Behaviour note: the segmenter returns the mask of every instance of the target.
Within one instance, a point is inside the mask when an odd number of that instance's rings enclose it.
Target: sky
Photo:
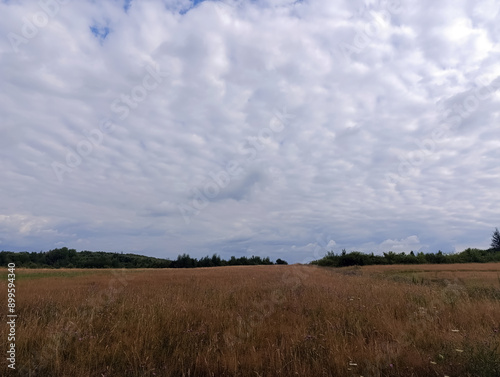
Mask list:
[[[0,250],[43,251],[65,246],[79,250],[130,252],[168,259],[184,252],[198,258],[216,253],[224,258],[256,255],[302,263],[321,258],[327,251],[398,252],[459,252],[468,247],[488,248],[495,227],[500,227],[499,185],[500,177],[500,2],[491,0],[395,1],[371,0],[229,0],[219,1],[165,0],[42,1],[0,0]]]

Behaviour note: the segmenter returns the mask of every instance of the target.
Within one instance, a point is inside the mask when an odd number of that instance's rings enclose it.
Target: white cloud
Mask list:
[[[498,10],[494,2],[403,2],[397,11],[387,11],[388,2],[205,1],[195,6],[189,1],[132,1],[128,10],[118,1],[72,2],[60,7],[32,37],[23,36],[23,16],[29,20],[41,9],[29,2],[0,2],[0,53],[1,169],[0,237],[3,248],[37,250],[66,245],[82,249],[132,251],[171,258],[184,251],[198,256],[219,251],[224,257],[252,253],[299,262],[328,250],[397,251],[452,251],[465,245],[487,247],[498,217],[495,188],[499,186],[499,139],[495,128],[499,120],[500,87],[489,95],[475,94],[500,76]],[[339,47],[372,30],[368,43],[347,58],[339,52]],[[144,80],[153,66],[162,70],[161,81],[154,89],[146,89]],[[84,155],[77,166],[68,166],[67,156],[79,151]],[[14,32],[27,40],[14,49],[7,35]],[[67,167],[61,184],[52,167],[55,162]],[[292,116],[279,123],[275,113],[285,108]],[[375,15],[384,16],[379,29],[371,29]],[[191,208],[188,224],[178,208]],[[448,121],[458,114],[461,122],[451,127]],[[105,118],[115,123],[111,130],[102,125]],[[432,137],[438,129],[445,133],[437,140]]]
[[[396,252],[408,252],[408,250],[412,250],[419,251],[422,247],[418,236],[414,235],[405,238],[405,239],[396,240],[388,239],[382,242],[378,247],[378,251],[382,252],[386,250]]]

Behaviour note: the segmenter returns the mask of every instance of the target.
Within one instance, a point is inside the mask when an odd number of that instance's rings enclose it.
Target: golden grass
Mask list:
[[[17,365],[20,375],[33,376],[354,376],[500,376],[500,264],[463,265],[375,266],[360,268],[332,269],[309,266],[274,266],[228,267],[180,270],[57,270],[62,275],[53,276],[54,270],[46,270],[47,277],[40,276],[40,270],[17,270]],[[3,325],[0,336],[6,340],[7,325]],[[1,375],[10,375],[5,362],[1,370]],[[6,303],[2,303],[0,313],[6,314]],[[6,279],[2,277],[2,289],[6,292]]]

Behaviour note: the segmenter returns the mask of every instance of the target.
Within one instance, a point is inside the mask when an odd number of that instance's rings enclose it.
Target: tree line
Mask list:
[[[459,253],[449,254],[445,254],[441,251],[434,253],[426,253],[420,252],[416,254],[412,251],[408,254],[404,253],[395,253],[391,251],[382,255],[367,254],[356,251],[348,253],[344,249],[341,254],[336,254],[332,251],[328,252],[324,257],[310,263],[321,266],[342,267],[358,265],[407,264],[432,264],[455,263],[477,263],[500,262],[500,233],[498,229],[495,229],[492,238],[490,249],[484,250],[473,248],[469,248]]]
[[[441,251],[434,253],[422,253],[424,252],[415,253],[412,251],[408,254],[403,252],[399,253],[395,253],[391,251],[381,255],[367,254],[356,251],[348,252],[344,250],[339,255],[333,252],[329,252],[321,259],[311,262],[311,264],[322,266],[337,267],[372,265],[403,264],[432,264],[475,263],[500,262],[500,251],[469,248],[460,253],[446,254]]]
[[[63,247],[44,252],[20,252],[0,251],[0,266],[5,266],[9,263],[15,263],[16,267],[33,268],[184,268],[209,267],[239,265],[272,265],[274,264],[268,257],[262,258],[258,256],[246,257],[245,256],[237,258],[233,256],[228,260],[222,259],[219,255],[215,254],[211,257],[207,256],[200,259],[193,258],[186,254],[179,255],[176,260],[163,259],[127,253],[127,254],[120,253],[83,251],[78,252],[74,249],[70,249]],[[277,259],[275,264],[287,264],[287,262],[281,259]]]
[[[278,258],[274,264],[269,257],[254,256],[237,258],[233,256],[228,260],[222,259],[219,255],[215,254],[198,259],[190,257],[187,253],[178,256],[176,260],[163,259],[127,253],[127,254],[120,253],[83,251],[78,252],[74,249],[65,247],[44,252],[18,252],[0,251],[0,266],[5,266],[13,262],[17,267],[34,268],[188,268],[245,265],[258,265],[289,264],[284,260]],[[484,250],[473,248],[469,248],[460,253],[446,254],[441,251],[434,253],[397,253],[390,251],[381,255],[367,254],[356,251],[348,252],[344,249],[341,254],[336,254],[332,251],[328,252],[324,257],[310,263],[314,265],[337,267],[385,264],[429,264],[452,263],[477,263],[500,262],[500,231],[496,228],[492,236],[491,249]]]

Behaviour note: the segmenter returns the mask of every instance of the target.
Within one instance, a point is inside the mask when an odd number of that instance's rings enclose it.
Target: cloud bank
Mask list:
[[[499,225],[500,148],[500,5],[494,1],[338,1],[238,0],[216,1],[79,1],[0,1],[0,110],[1,116],[0,161],[0,250],[46,250],[63,245],[80,249],[135,252],[169,259],[185,252],[197,257],[216,252],[225,258],[252,254],[301,262],[319,258],[328,250],[393,251],[460,251],[467,247],[488,247],[492,230]]]

